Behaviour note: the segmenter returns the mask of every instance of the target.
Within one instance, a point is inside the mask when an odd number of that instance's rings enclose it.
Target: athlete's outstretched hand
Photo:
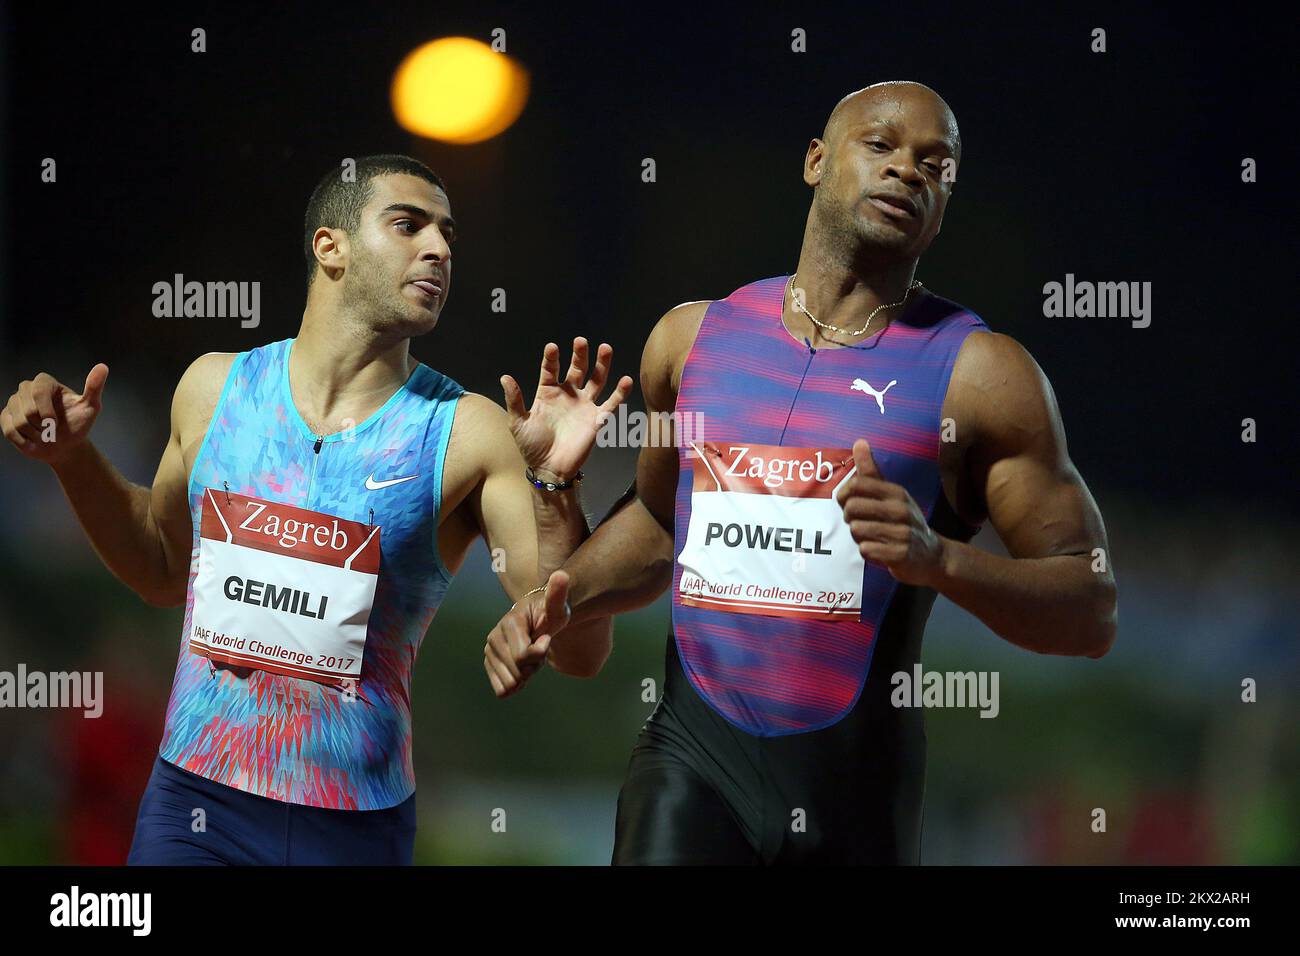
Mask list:
[[[559,348],[554,342],[545,345],[538,387],[531,408],[525,409],[520,388],[511,375],[503,375],[501,379],[512,432],[526,462],[536,470],[549,472],[560,480],[571,479],[589,455],[605,417],[613,413],[632,391],[633,379],[624,375],[618,382],[614,392],[602,405],[596,401],[607,381],[613,352],[612,347],[602,342],[598,349],[595,367],[588,380],[588,344],[585,338],[577,336],[574,340],[571,363],[564,379],[559,378]]]
[[[485,669],[497,698],[505,698],[518,691],[544,664],[553,634],[568,624],[570,611],[567,601],[569,581],[567,572],[557,569],[548,579],[545,590],[527,596],[506,614],[488,636],[484,649]]]
[[[853,538],[864,558],[882,565],[899,581],[906,584],[926,585],[940,568],[943,556],[943,539],[928,524],[918,505],[903,486],[884,480],[872,456],[869,444],[865,439],[857,439],[852,448],[858,472],[842,485],[836,495]]]
[[[0,427],[5,437],[27,457],[53,465],[67,458],[75,448],[85,440],[102,407],[102,394],[109,370],[107,365],[99,363],[90,370],[81,393],[77,393],[47,373],[38,373],[33,380],[22,381],[0,413]]]

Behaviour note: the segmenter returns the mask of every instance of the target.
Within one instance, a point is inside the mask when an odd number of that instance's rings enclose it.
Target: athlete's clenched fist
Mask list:
[[[91,369],[86,379],[83,391],[80,395],[47,373],[38,373],[33,380],[21,382],[0,413],[0,428],[7,439],[25,455],[39,461],[55,464],[65,459],[87,436],[102,407],[102,395],[109,367],[101,362]]]
[[[852,448],[858,472],[835,493],[852,536],[864,558],[882,565],[899,581],[906,584],[927,585],[940,567],[943,556],[943,539],[930,528],[923,513],[904,487],[884,480],[872,456],[869,444],[865,439],[857,439]]]
[[[569,580],[567,572],[557,570],[551,574],[543,591],[528,595],[506,614],[489,635],[484,649],[485,669],[496,696],[504,698],[518,691],[536,671],[544,665],[553,634],[567,626],[570,614],[567,599]]]

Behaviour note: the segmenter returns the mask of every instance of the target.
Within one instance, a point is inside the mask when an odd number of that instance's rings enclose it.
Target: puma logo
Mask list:
[[[897,380],[892,380],[880,391],[876,391],[869,383],[859,378],[854,380],[851,386],[851,390],[857,390],[868,394],[874,398],[880,409],[882,415],[884,412],[884,396],[887,391],[897,383]]]

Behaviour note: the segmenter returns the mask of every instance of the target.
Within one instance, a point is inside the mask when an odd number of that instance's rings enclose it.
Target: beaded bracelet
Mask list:
[[[526,470],[526,478],[536,489],[550,491],[559,491],[571,489],[584,478],[584,474],[580,469],[574,477],[566,481],[557,483],[543,480],[537,477],[533,468],[529,466]]]

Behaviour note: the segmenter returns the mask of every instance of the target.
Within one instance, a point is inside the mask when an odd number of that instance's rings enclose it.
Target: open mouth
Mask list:
[[[431,298],[440,298],[442,294],[442,290],[441,286],[434,282],[429,280],[415,280],[410,284],[419,289]]]

